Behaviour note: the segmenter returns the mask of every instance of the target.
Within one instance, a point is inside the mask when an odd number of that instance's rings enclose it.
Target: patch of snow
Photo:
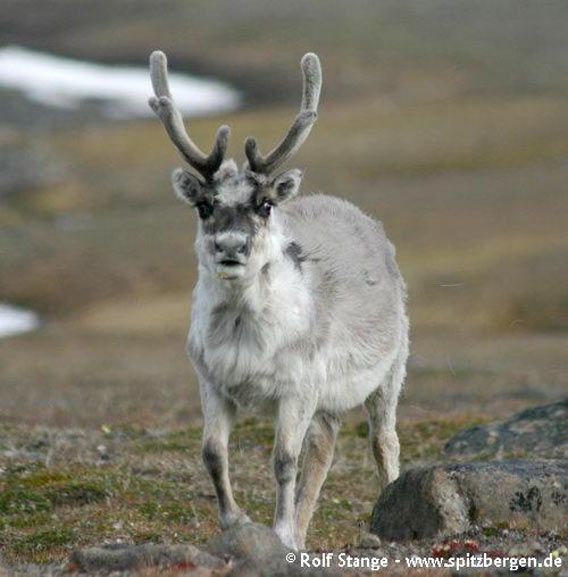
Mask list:
[[[0,303],[0,338],[23,333],[37,329],[40,323],[39,318],[36,313],[22,308]]]
[[[154,116],[147,103],[152,91],[148,68],[141,67],[104,65],[71,59],[34,51],[18,46],[7,46],[0,49],[0,86],[20,91],[30,100],[44,105],[61,109],[76,109],[85,101],[93,100],[104,103],[103,112],[107,117],[121,119]],[[232,88],[221,82],[170,72],[169,76],[172,93],[179,109],[188,116],[203,115],[234,109],[240,104],[239,94]]]

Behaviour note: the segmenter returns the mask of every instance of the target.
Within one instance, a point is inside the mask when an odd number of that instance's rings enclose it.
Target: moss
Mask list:
[[[163,435],[154,437],[149,439],[142,439],[139,444],[139,449],[143,452],[161,452],[166,451],[179,452],[186,451],[199,445],[201,438],[201,430],[197,428],[191,428],[186,430],[167,433]]]
[[[32,514],[38,512],[51,510],[52,506],[50,501],[46,497],[35,491],[18,488],[8,489],[3,490],[0,496],[0,513],[7,515],[14,514],[20,514],[25,513]]]
[[[61,527],[54,529],[43,529],[34,531],[31,533],[15,539],[11,544],[12,552],[18,555],[35,555],[70,544],[74,539],[73,531],[68,528]]]
[[[274,435],[274,431],[273,426],[269,423],[261,421],[255,418],[248,418],[236,426],[232,436],[232,444],[243,446],[252,445],[258,446],[260,444],[264,446],[272,446]]]
[[[57,507],[67,505],[79,506],[100,501],[109,496],[110,492],[104,479],[88,477],[81,478],[84,472],[78,471],[67,473],[56,472],[46,469],[37,469],[30,471],[25,469],[19,472],[14,472],[8,475],[2,484],[3,491],[0,495],[0,512],[7,515],[13,514],[47,512]]]
[[[237,494],[237,498],[238,502],[247,504],[245,508],[250,517],[256,522],[269,525],[272,523],[272,518],[274,510],[274,503],[272,495],[270,499],[266,499],[264,494],[254,489],[246,491],[239,491]],[[272,487],[267,488],[272,489]]]
[[[83,505],[100,501],[108,497],[110,493],[104,482],[100,480],[71,480],[59,485],[47,488],[45,494],[54,506],[71,505]]]
[[[4,545],[4,554],[6,559],[13,562],[40,562],[62,560],[67,554],[68,547],[85,544],[94,544],[117,537],[131,539],[136,542],[157,541],[182,542],[202,542],[208,539],[216,528],[216,505],[214,500],[195,497],[181,486],[179,482],[162,480],[158,477],[140,479],[131,475],[128,469],[113,468],[99,472],[101,479],[110,477],[114,489],[102,500],[85,503],[81,492],[81,499],[72,499],[46,513],[34,513],[22,510],[3,517],[0,526],[0,540]],[[87,473],[92,478],[98,471],[92,470]]]
[[[178,542],[205,543],[218,532],[216,499],[200,458],[201,429],[194,428],[183,431],[174,431],[149,439],[146,431],[112,432],[113,443],[123,439],[123,459],[102,468],[71,463],[54,471],[38,464],[6,465],[0,486],[0,540],[6,560],[16,562],[51,562],[66,558],[69,548],[122,538],[140,542]],[[310,544],[335,549],[357,539],[358,523],[365,523],[379,492],[366,438],[366,422],[345,425],[339,437],[336,462],[325,484],[310,532]],[[255,521],[270,525],[274,508],[274,480],[269,460],[273,434],[272,423],[249,418],[237,426],[233,437],[231,459],[232,480],[237,501]],[[479,421],[471,419],[449,419],[399,423],[403,464],[439,459],[444,442],[458,430]],[[183,455],[173,448],[179,443],[183,448]]]
[[[162,503],[153,501],[148,501],[141,504],[138,510],[145,518],[152,521],[171,522],[182,523],[186,524],[195,520],[195,513],[189,505],[188,507],[188,502],[183,503],[169,502]]]
[[[159,530],[142,530],[140,531],[136,531],[132,536],[134,543],[138,544],[151,543],[159,543],[163,542],[164,538],[163,533]]]
[[[484,536],[489,537],[494,537],[498,535],[499,535],[500,531],[497,527],[489,526],[491,527],[483,527],[482,530]]]

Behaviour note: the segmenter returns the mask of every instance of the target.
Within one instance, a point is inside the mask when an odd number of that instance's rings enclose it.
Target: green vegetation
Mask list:
[[[200,459],[200,428],[161,434],[131,429],[89,434],[88,445],[73,455],[59,455],[56,447],[46,445],[44,449],[56,462],[51,466],[23,455],[16,459],[2,458],[0,462],[3,472],[0,478],[0,540],[5,558],[10,561],[41,562],[63,559],[73,547],[119,539],[141,542],[181,542],[204,543],[217,531],[215,498]],[[321,547],[338,547],[356,538],[357,522],[366,523],[376,496],[373,466],[362,425],[349,422],[344,427],[340,436],[335,465],[325,486],[310,538]],[[273,509],[273,481],[270,460],[272,429],[271,424],[248,418],[236,427],[232,440],[232,460],[233,478],[238,500],[255,521],[270,523]],[[403,464],[407,466],[434,461],[440,458],[442,445],[458,429],[480,421],[462,419],[456,420],[403,423],[400,428]],[[112,445],[113,459],[103,464],[85,457],[102,438]],[[34,434],[23,428],[13,428],[1,434],[18,440],[21,446],[29,446]]]
[[[25,469],[23,474],[19,471],[7,471],[4,481],[6,488],[0,495],[0,513],[7,515],[22,513],[50,512],[59,506],[80,506],[101,501],[109,495],[111,489],[97,478],[90,478],[79,472],[69,473],[57,473],[41,469],[33,470]]]

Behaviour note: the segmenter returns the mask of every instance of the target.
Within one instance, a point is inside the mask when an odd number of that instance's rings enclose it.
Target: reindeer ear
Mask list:
[[[270,198],[276,205],[294,197],[298,192],[303,174],[301,170],[297,169],[291,169],[275,177],[270,184]]]
[[[172,174],[172,182],[175,193],[179,198],[190,205],[194,206],[203,198],[203,186],[201,181],[193,174],[181,168],[177,168]]]

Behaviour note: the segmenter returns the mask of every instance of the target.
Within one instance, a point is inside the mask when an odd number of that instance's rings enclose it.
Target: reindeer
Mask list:
[[[155,96],[148,100],[180,155],[198,174],[179,168],[172,173],[173,188],[179,198],[197,210],[199,218],[195,247],[198,258],[198,279],[194,291],[187,351],[198,377],[204,422],[202,456],[216,492],[222,529],[250,520],[235,502],[228,473],[228,440],[238,409],[259,409],[275,417],[273,464],[277,487],[274,530],[287,547],[304,548],[308,525],[315,509],[317,498],[331,465],[341,414],[364,403],[368,413],[370,443],[376,463],[381,490],[399,475],[399,442],[395,428],[397,400],[405,377],[408,352],[408,322],[405,310],[406,289],[395,260],[395,251],[379,223],[345,200],[319,194],[297,198],[303,173],[297,169],[275,173],[303,144],[315,123],[321,86],[321,68],[317,55],[309,53],[302,58],[303,90],[300,112],[281,142],[264,157],[253,136],[244,143],[247,160],[240,170],[233,160],[225,160],[230,128],[219,127],[211,154],[205,155],[189,137],[169,89],[166,56],[157,50],[150,56],[150,72]]]

